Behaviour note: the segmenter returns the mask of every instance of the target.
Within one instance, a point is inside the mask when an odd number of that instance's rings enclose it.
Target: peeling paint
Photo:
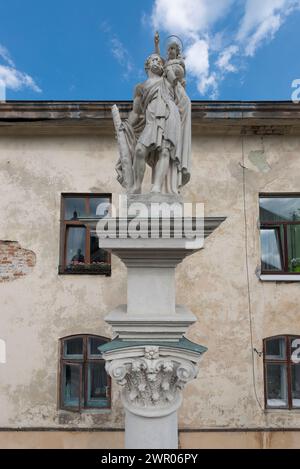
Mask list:
[[[36,263],[36,257],[35,253],[30,250],[22,248],[18,242],[14,241],[9,241],[0,241],[0,282],[12,281],[22,277],[30,273],[34,267]]]
[[[259,171],[264,173],[269,172],[270,168],[270,165],[268,164],[264,150],[254,150],[256,151],[251,151],[248,156],[248,158],[250,161]]]

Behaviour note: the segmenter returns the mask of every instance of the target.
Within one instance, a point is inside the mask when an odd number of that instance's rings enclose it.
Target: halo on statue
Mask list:
[[[180,51],[181,56],[183,53],[183,43],[181,39],[177,36],[175,35],[171,35],[167,37],[164,42],[164,50],[167,52],[170,45],[171,44],[175,42],[178,46]]]

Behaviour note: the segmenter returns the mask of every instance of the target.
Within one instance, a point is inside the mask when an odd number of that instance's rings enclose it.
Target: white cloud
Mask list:
[[[16,91],[26,87],[31,89],[36,92],[41,92],[41,90],[36,84],[32,78],[27,74],[19,71],[15,68],[8,66],[0,65],[0,82],[4,84],[6,88],[11,89]]]
[[[128,79],[129,75],[134,71],[134,65],[132,59],[129,52],[124,45],[117,36],[118,35],[114,34],[110,25],[107,21],[103,21],[100,26],[101,29],[108,37],[110,49],[112,54],[115,59],[124,70],[123,74],[123,78]]]
[[[219,94],[218,85],[218,79],[217,74],[214,72],[209,75],[205,76],[204,76],[200,79],[197,85],[197,87],[199,91],[202,95],[209,93],[210,98],[214,100],[218,98]]]
[[[0,81],[1,85],[6,87],[7,89],[11,89],[15,91],[19,90],[23,88],[29,88],[36,92],[41,92],[41,90],[30,75],[27,74],[18,70],[17,69],[8,51],[4,46],[0,45],[0,57],[4,62],[4,64],[0,64]]]
[[[237,72],[244,62],[245,58],[253,56],[258,48],[267,41],[272,40],[279,29],[288,16],[300,6],[300,0],[154,0],[151,18],[153,30],[159,30],[167,34],[176,34],[182,37],[185,44],[185,49],[184,53],[186,57],[187,72],[196,82],[200,94],[208,94],[212,97],[216,97],[218,93],[218,85],[225,77],[227,73]],[[230,23],[230,29],[223,30],[217,28],[221,24],[219,21],[232,13],[233,8],[240,13],[240,21],[235,24]],[[223,49],[220,53],[220,38]],[[232,22],[233,14],[230,19]]]
[[[272,18],[275,13],[284,12],[287,8],[288,4],[295,3],[293,4],[299,3],[298,1],[290,0],[246,0],[245,5],[245,9],[244,13],[237,36],[237,40],[245,40],[252,33],[266,20]]]
[[[282,23],[282,19],[281,19],[280,15],[272,15],[272,16],[264,20],[259,26],[252,36],[250,37],[245,49],[245,56],[254,56],[256,49],[260,46],[262,42],[269,39],[269,40],[273,39],[276,33],[280,27]]]
[[[193,42],[191,46],[185,51],[186,57],[186,65],[189,71],[192,75],[196,77],[207,74],[209,70],[209,51],[208,42],[203,39],[198,39],[197,41]]]
[[[197,39],[186,51],[186,66],[191,76],[195,78],[197,82],[197,87],[199,91],[202,95],[209,92],[212,99],[215,99],[217,96],[217,83],[215,74],[210,75],[209,62],[209,49],[207,41],[202,39]]]
[[[236,66],[234,65],[230,62],[233,56],[237,54],[239,50],[239,49],[236,45],[232,45],[224,49],[224,50],[219,56],[217,61],[216,64],[221,71],[226,72],[236,72],[237,70]]]
[[[12,67],[15,67],[15,65],[12,59],[8,50],[4,46],[0,44],[0,57],[7,63]]]
[[[111,51],[113,55],[120,65],[125,68],[124,78],[125,77],[126,79],[131,72],[132,72],[133,68],[132,62],[128,51],[124,46],[122,42],[116,37],[114,37],[110,40],[111,46]]]
[[[216,98],[217,88],[217,80],[216,75],[210,72],[209,52],[210,48],[210,38],[209,31],[226,13],[235,0],[155,0],[151,18],[153,27],[155,29],[167,32],[169,34],[176,34],[182,37],[187,46],[184,52],[186,59],[187,71],[196,80],[198,89],[201,94],[210,93],[212,97]]]
[[[196,36],[198,37],[200,32],[204,32],[219,19],[222,17],[234,0],[156,0],[154,6],[152,14],[152,22],[155,28],[164,30],[174,34],[175,30],[179,34],[192,37]]]
[[[291,13],[296,9],[300,8],[300,0],[247,0],[245,6],[245,10],[236,39],[245,46],[245,56],[253,56],[255,53],[257,48],[265,41],[272,40],[282,24],[290,13]]]

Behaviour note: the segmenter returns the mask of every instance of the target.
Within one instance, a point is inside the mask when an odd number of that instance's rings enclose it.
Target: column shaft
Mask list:
[[[177,411],[174,412],[166,416],[151,418],[139,416],[131,413],[130,411],[126,410],[125,423],[126,430],[125,435],[125,449],[178,449],[178,434]]]

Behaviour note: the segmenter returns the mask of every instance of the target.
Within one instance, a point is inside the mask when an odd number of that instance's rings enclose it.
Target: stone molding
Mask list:
[[[112,326],[113,329],[120,339],[124,340],[145,341],[151,341],[155,340],[160,341],[177,342],[186,332],[189,327],[196,322],[196,316],[183,305],[176,305],[175,314],[171,314],[159,315],[154,313],[148,317],[144,315],[130,315],[127,311],[127,305],[119,305],[116,309],[112,311],[105,317],[105,321]]]

